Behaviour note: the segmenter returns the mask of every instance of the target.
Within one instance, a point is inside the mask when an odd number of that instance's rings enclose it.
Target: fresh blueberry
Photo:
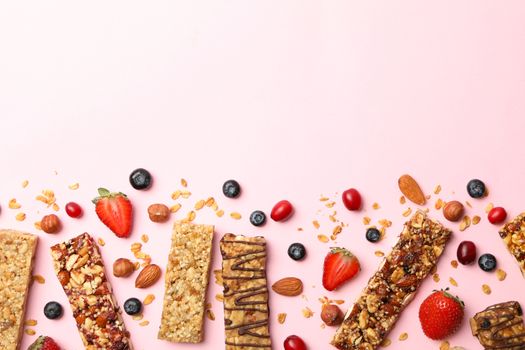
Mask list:
[[[304,258],[306,254],[306,250],[304,245],[300,243],[294,243],[289,246],[288,251],[288,255],[289,255],[291,259],[298,261],[304,259]]]
[[[223,185],[222,189],[225,196],[229,198],[235,198],[239,196],[241,191],[241,188],[238,182],[234,180],[227,180]]]
[[[381,235],[380,231],[376,228],[370,227],[372,228],[368,228],[366,232],[366,239],[370,242],[374,243],[379,241],[381,237]]]
[[[136,169],[130,174],[129,179],[131,185],[134,189],[141,190],[146,189],[150,187],[152,183],[152,177],[148,170],[141,168],[137,168],[139,169]]]
[[[482,270],[487,271],[491,271],[495,269],[497,265],[497,261],[494,255],[490,254],[487,253],[480,256],[478,260],[478,264]]]
[[[136,298],[131,298],[127,300],[126,300],[124,304],[124,308],[125,312],[129,315],[135,315],[140,313],[142,308],[142,304],[140,300]]]
[[[485,185],[481,180],[477,179],[473,179],[468,182],[467,187],[468,194],[473,198],[480,198],[484,196],[485,194],[486,189]]]
[[[52,301],[46,304],[44,308],[44,315],[49,319],[57,319],[61,317],[63,312],[63,310],[62,306],[58,302]]]
[[[259,210],[255,210],[257,211],[253,211],[250,216],[250,222],[255,226],[260,226],[264,225],[266,221],[266,217],[265,213]]]
[[[489,328],[491,324],[489,319],[487,318],[483,318],[480,324],[480,327],[483,329],[487,329]]]

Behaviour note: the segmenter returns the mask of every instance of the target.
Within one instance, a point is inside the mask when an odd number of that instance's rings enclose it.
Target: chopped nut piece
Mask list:
[[[456,287],[458,286],[458,284],[454,278],[450,277],[449,280],[450,284]]]
[[[441,185],[438,184],[435,188],[434,190],[434,194],[438,195],[441,191],[442,187],[441,189]]]
[[[400,341],[404,341],[408,339],[408,333],[404,332],[399,335],[399,339]]]
[[[211,320],[212,321],[216,320],[215,319],[215,316],[212,310],[211,309],[207,309],[206,312],[207,318]]]
[[[481,219],[481,217],[477,215],[476,215],[474,216],[473,216],[472,220],[472,224],[475,225],[479,223]]]
[[[17,209],[21,208],[21,206],[14,197],[13,199],[9,200],[8,205],[9,208],[12,209]]]
[[[277,315],[278,321],[279,324],[284,324],[286,319],[287,315],[286,313],[280,313]]]
[[[406,199],[405,196],[401,196],[399,200],[400,204],[404,204],[406,203]]]
[[[17,221],[24,221],[26,217],[26,214],[22,212],[21,212],[17,214],[15,218],[16,218]]]
[[[374,252],[375,255],[379,257],[383,257],[384,256],[384,252],[383,252],[379,250],[378,250]]]
[[[28,180],[24,180],[21,185],[22,185],[22,188],[26,188],[28,186],[29,182]]]
[[[216,214],[218,217],[222,217],[224,215],[224,211],[221,209],[217,211],[216,210]]]
[[[372,206],[373,209],[376,210],[380,208],[380,205],[376,202],[374,202]]]
[[[75,183],[68,186],[68,188],[72,190],[77,190],[79,187],[79,183]]]
[[[305,318],[311,318],[314,314],[314,312],[308,307],[304,307],[306,308],[302,309],[302,313]]]
[[[408,217],[412,212],[412,210],[409,206],[402,214],[403,217]]]
[[[25,329],[25,334],[30,335],[28,336],[32,336],[36,334],[35,330],[31,329]]]
[[[364,225],[369,225],[370,221],[371,223],[371,218],[366,216],[362,218],[364,219],[362,220]]]
[[[320,228],[320,225],[318,221],[316,220],[315,219],[312,223],[315,228],[318,229]]]
[[[230,215],[233,219],[238,220],[242,218],[241,214],[237,212],[234,212],[230,213]]]
[[[33,280],[40,284],[45,284],[45,278],[42,276],[37,274],[33,276]]]
[[[183,178],[182,177],[180,181],[182,186],[186,188],[188,185],[187,181]]]
[[[141,322],[138,324],[141,326],[147,326],[149,325],[149,321],[145,320]]]
[[[152,303],[155,299],[155,295],[151,294],[148,294],[145,298],[143,302],[144,305],[148,305]]]
[[[503,270],[498,268],[496,271],[496,275],[498,280],[501,281],[505,280],[506,276],[507,276],[506,272]]]
[[[451,265],[453,268],[457,268],[458,266],[458,261],[456,260],[452,260],[451,263]]]
[[[329,242],[329,238],[325,235],[323,234],[319,234],[317,237],[320,242],[325,243]]]

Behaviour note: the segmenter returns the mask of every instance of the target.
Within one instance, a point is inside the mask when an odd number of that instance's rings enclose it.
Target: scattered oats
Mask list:
[[[458,286],[458,284],[456,280],[454,278],[450,277],[449,280],[450,284],[456,287]]]
[[[496,271],[496,275],[498,280],[501,281],[505,280],[505,279],[507,275],[505,271],[499,268]]]
[[[327,243],[329,240],[329,239],[326,235],[322,234],[319,234],[317,237],[319,241],[323,243]]]
[[[304,307],[306,308],[302,309],[302,313],[305,318],[311,318],[314,314],[314,312],[308,307]]]
[[[438,283],[440,280],[439,274],[438,273],[434,273],[432,277],[434,281],[434,282]]]
[[[376,250],[374,254],[379,257],[383,257],[384,256],[384,252],[383,252],[379,250]]]
[[[130,248],[132,252],[139,252],[142,248],[142,244],[138,242],[136,242],[131,244],[131,248]]]
[[[41,222],[39,221],[35,222],[34,225],[35,229],[40,230],[42,230],[41,226]]]
[[[472,207],[471,203],[467,200],[466,202],[465,200],[466,205],[470,208],[472,208]]]
[[[139,263],[138,261],[134,263],[134,270],[136,271],[140,269],[140,261]]]
[[[403,196],[401,196],[399,200],[400,204],[405,204],[406,202],[406,198]]]
[[[143,314],[140,314],[132,316],[132,319],[136,321],[139,321],[143,319]]]
[[[37,320],[31,319],[29,319],[24,322],[25,327],[26,326],[36,326],[37,324]]]
[[[11,209],[17,209],[21,208],[21,206],[17,201],[15,198],[9,200],[8,207]]]
[[[172,206],[171,207],[170,209],[171,213],[175,213],[181,208],[181,204],[178,203]]]
[[[485,208],[485,212],[488,213],[494,208],[494,207],[493,203],[489,203]]]
[[[335,216],[334,215],[330,215],[328,216],[330,220],[330,221],[335,222],[337,222],[337,220]]]
[[[382,219],[377,222],[381,225],[379,226],[386,227],[390,227],[392,224],[392,222],[386,219]]]
[[[143,302],[144,305],[148,305],[152,303],[155,299],[155,296],[152,294],[148,294],[145,298]]]
[[[368,225],[371,221],[371,218],[366,216],[364,216],[362,221],[364,225]]]
[[[220,302],[222,302],[220,303],[224,302],[224,297],[222,293],[218,293],[217,295],[216,293],[215,299]]]
[[[75,183],[68,186],[68,188],[72,190],[77,190],[79,187],[79,183]]]
[[[101,238],[99,237],[97,240],[98,244],[101,246],[105,246],[105,241]]]
[[[191,222],[195,219],[196,215],[197,214],[193,211],[191,211],[187,214],[186,221]]]
[[[141,326],[147,326],[149,325],[149,321],[145,320],[141,322],[138,324]]]
[[[28,186],[29,182],[28,180],[24,180],[21,185],[22,185],[22,188],[26,188]]]
[[[237,212],[234,212],[230,213],[230,215],[233,219],[238,220],[242,218],[241,214]]]
[[[340,225],[336,225],[338,226],[335,226],[332,233],[336,236],[342,232],[342,227]]]
[[[45,284],[45,278],[41,275],[36,274],[38,275],[33,275],[33,281],[35,281],[40,284]]]
[[[318,221],[316,220],[315,219],[312,223],[315,228],[318,229],[319,229],[320,225]]]
[[[224,211],[222,209],[217,211],[216,210],[216,214],[218,217],[222,217],[224,215]]]
[[[434,194],[438,195],[441,191],[442,187],[441,189],[441,185],[438,184],[435,188],[434,190]]]
[[[47,189],[42,191],[42,194],[37,196],[36,199],[37,200],[47,204],[48,207],[52,206],[54,204],[56,200],[54,192],[51,190]]]
[[[399,337],[399,341],[404,341],[408,339],[408,333],[404,332],[400,334]]]
[[[462,231],[466,230],[470,225],[471,224],[471,220],[469,216],[467,215],[465,215],[462,220],[459,226],[459,230]]]
[[[219,285],[219,286],[223,286],[222,270],[220,269],[215,269],[217,270],[213,270],[213,272],[215,279],[215,283]]]
[[[278,323],[280,324],[284,324],[286,319],[287,315],[286,313],[280,313],[277,315]]]
[[[321,329],[325,329],[326,328],[326,324],[325,323],[321,323],[320,327]]]
[[[171,197],[173,200],[177,200],[181,195],[181,191],[180,190],[176,190],[176,191],[172,193]]]
[[[181,191],[181,197],[185,199],[187,199],[191,196],[191,192],[186,190],[182,190],[184,191]]]
[[[345,301],[343,300],[337,299],[339,300],[333,300],[334,303],[338,305],[341,305],[345,303]]]
[[[403,213],[402,212],[403,217],[407,217],[411,214],[412,210],[409,206]]]
[[[30,335],[28,336],[32,336],[36,334],[35,330],[31,329],[25,329],[25,334]]]
[[[440,345],[439,350],[450,350],[450,345],[448,341],[443,341]]]
[[[320,199],[321,202],[327,201],[330,199],[327,197],[322,196]]]
[[[210,197],[206,200],[205,205],[208,207],[212,207],[215,203],[215,199],[212,197]]]
[[[207,309],[206,312],[207,318],[212,321],[216,320],[215,319],[215,316],[212,310],[211,309]]]
[[[489,285],[485,284],[484,285],[483,283],[482,288],[483,293],[487,294],[487,295],[491,294],[491,289]]]
[[[141,237],[141,239],[143,243],[147,243],[149,240],[149,236],[147,234],[143,234]]]
[[[435,209],[438,210],[439,210],[444,206],[445,202],[440,198],[438,198],[435,204]]]
[[[453,268],[457,268],[458,266],[458,261],[456,260],[452,260],[451,263],[450,263]]]
[[[385,338],[381,343],[380,346],[382,347],[386,347],[390,346],[392,342],[391,341],[389,338]]]
[[[182,186],[186,188],[188,185],[187,181],[183,178],[181,178],[180,182]]]
[[[481,219],[481,217],[477,215],[476,215],[474,216],[473,216],[472,220],[472,224],[475,225],[479,223]]]
[[[331,208],[335,206],[336,202],[333,201],[333,202],[326,203],[325,205],[327,208]]]
[[[53,203],[52,207],[54,211],[59,211],[60,208],[59,207],[57,203]]]
[[[199,210],[203,208],[204,207],[206,203],[205,201],[201,199],[202,200],[197,201],[194,206],[195,210]]]
[[[372,206],[373,209],[376,210],[380,208],[380,205],[376,202],[374,202]]]
[[[26,214],[22,212],[21,212],[17,214],[16,215],[15,217],[17,221],[24,221],[26,217]]]

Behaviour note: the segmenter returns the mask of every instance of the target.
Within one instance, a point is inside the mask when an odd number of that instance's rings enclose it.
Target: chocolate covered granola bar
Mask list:
[[[271,341],[269,331],[269,321],[268,292],[266,276],[266,243],[264,237],[246,237],[227,234],[221,239],[220,248],[223,259],[222,270],[222,275],[224,290],[224,311],[226,342],[226,350],[240,350],[271,349]]]
[[[470,324],[473,335],[477,337],[484,349],[517,350],[521,350],[525,349],[525,325],[523,321],[523,317],[522,310],[518,302],[514,301],[510,301],[490,306],[470,319]]]
[[[214,227],[210,225],[200,225],[183,222],[175,223],[165,280],[165,293],[160,328],[158,334],[159,339],[180,343],[200,343],[203,339],[203,320],[205,309],[205,300],[206,292],[209,281],[209,275]]]
[[[58,278],[69,300],[83,344],[87,350],[109,349],[114,350],[131,350],[132,346],[129,333],[124,325],[119,308],[113,295],[111,286],[106,277],[104,266],[98,247],[93,239],[87,232],[70,240],[51,247],[51,252],[54,263],[54,268]]]
[[[513,220],[505,225],[499,232],[500,236],[503,240],[508,250],[515,258],[518,263],[523,276],[525,277],[525,213],[522,213]]]
[[[404,308],[410,303],[422,282],[432,270],[441,255],[452,232],[436,221],[429,219],[423,211],[417,211],[411,219],[406,223],[398,241],[388,256],[383,260],[378,271],[372,276],[362,294],[348,311],[343,322],[332,340],[332,344],[339,349],[372,350],[377,348],[394,326]]]
[[[19,349],[24,323],[23,324],[28,293],[31,280],[35,254],[38,240],[37,236],[12,230],[0,230],[0,349],[7,350],[14,350]]]

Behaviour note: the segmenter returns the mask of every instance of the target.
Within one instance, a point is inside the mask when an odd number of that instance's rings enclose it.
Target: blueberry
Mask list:
[[[135,315],[140,313],[142,308],[142,304],[140,300],[136,298],[131,298],[127,300],[126,300],[124,304],[124,311],[129,315]]]
[[[374,243],[379,241],[381,237],[381,235],[380,231],[376,228],[370,227],[372,228],[368,228],[366,232],[366,239],[370,242]]]
[[[294,243],[289,246],[288,251],[288,255],[289,255],[291,259],[298,261],[304,259],[304,258],[306,254],[306,250],[303,244],[299,243]]]
[[[467,187],[468,194],[473,198],[480,198],[484,196],[485,194],[486,189],[485,185],[481,180],[477,179],[473,179],[468,182]]]
[[[140,168],[133,170],[129,177],[129,180],[131,185],[134,189],[141,190],[146,189],[150,187],[152,183],[152,177],[148,170],[141,168]]]
[[[44,308],[44,315],[49,319],[57,319],[61,317],[63,312],[63,310],[62,306],[58,302],[52,301],[46,304]]]
[[[489,319],[487,318],[483,318],[480,324],[480,327],[483,329],[487,329],[489,328],[491,324]]]
[[[229,198],[235,198],[239,196],[241,191],[241,188],[238,182],[234,180],[227,180],[223,185],[222,189],[225,196]]]
[[[480,256],[478,260],[478,264],[482,270],[487,271],[491,271],[495,269],[497,265],[497,261],[494,255],[490,254],[487,253]]]
[[[260,226],[264,225],[266,221],[266,217],[265,213],[259,210],[255,210],[257,211],[253,211],[250,216],[250,223],[254,225],[255,226]]]

